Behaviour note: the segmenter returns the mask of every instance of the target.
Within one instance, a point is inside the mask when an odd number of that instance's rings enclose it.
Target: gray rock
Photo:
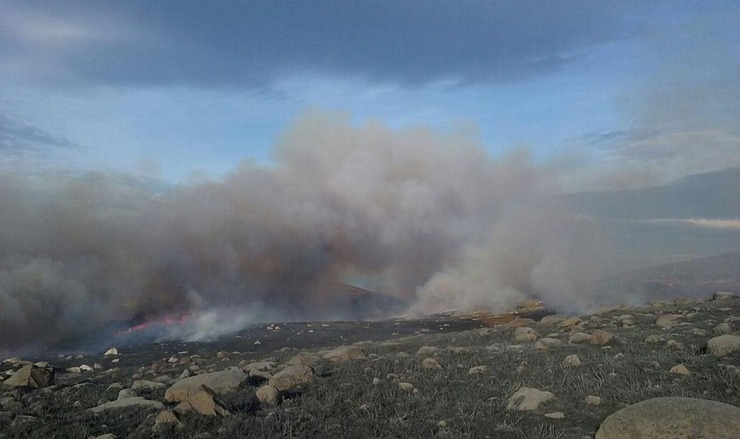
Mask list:
[[[280,403],[282,399],[279,390],[273,386],[269,385],[266,385],[261,387],[256,391],[255,396],[260,401],[260,405],[267,406],[274,406]]]
[[[735,297],[735,294],[734,294],[730,292],[725,292],[719,291],[721,292],[714,292],[712,296],[712,300],[716,301],[719,300],[724,300],[731,299]]]
[[[740,431],[740,408],[719,402],[692,398],[668,397],[650,399],[629,406],[611,415],[604,420],[595,435],[595,439],[694,439],[698,438],[717,439],[737,439]]]
[[[193,410],[205,415],[227,415],[226,411],[216,403],[211,395],[203,386],[205,386],[217,395],[223,395],[237,390],[242,383],[248,378],[247,374],[238,369],[219,372],[215,372],[198,375],[180,380],[167,389],[164,396],[164,401],[180,403],[176,409],[181,412]]]
[[[518,390],[508,399],[507,410],[531,411],[539,408],[543,404],[554,398],[554,394],[550,392],[527,387],[523,387]]]
[[[419,348],[417,352],[417,356],[432,356],[436,354],[439,350],[439,348],[432,346],[423,346]]]
[[[678,320],[684,316],[677,314],[663,314],[656,319],[656,326],[661,329],[667,329],[676,324]]]
[[[287,367],[273,376],[269,381],[269,385],[270,385],[281,391],[286,390],[313,382],[314,378],[314,371],[311,367],[304,365],[295,365]]]
[[[543,350],[547,349],[554,348],[562,346],[562,341],[555,338],[545,337],[535,342],[534,348]]]
[[[359,346],[340,346],[324,354],[323,358],[332,362],[341,362],[348,361],[361,358],[367,358],[368,355],[366,350]]]
[[[299,365],[312,366],[320,362],[322,358],[318,355],[306,352],[300,352],[294,356],[286,363],[291,366]]]
[[[156,417],[154,425],[152,428],[153,433],[163,434],[172,432],[184,428],[184,424],[180,420],[178,414],[172,410],[162,410]]]
[[[724,322],[719,324],[713,329],[713,333],[716,335],[720,335],[729,334],[733,331],[731,327],[728,323]]]
[[[591,338],[591,335],[586,333],[581,332],[577,332],[570,336],[569,341],[570,344],[579,344],[583,343],[590,342]]]
[[[443,366],[435,359],[431,357],[426,357],[428,358],[424,358],[421,365],[423,369],[427,369],[438,370],[443,368]]]
[[[136,407],[147,408],[162,409],[165,407],[161,402],[149,400],[141,397],[130,397],[109,402],[99,405],[88,410],[94,413],[100,413],[104,411],[123,408]]]
[[[14,373],[11,377],[2,382],[2,386],[9,388],[23,387],[36,389],[54,385],[54,370],[50,367],[40,368],[33,364],[27,364]]]

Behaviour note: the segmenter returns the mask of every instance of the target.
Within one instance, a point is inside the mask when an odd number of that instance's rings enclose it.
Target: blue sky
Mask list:
[[[740,44],[740,6],[736,2],[450,1],[259,1],[183,2],[179,1],[59,2],[0,0],[0,165],[4,170],[62,169],[100,169],[149,174],[180,182],[195,172],[220,177],[246,158],[269,164],[275,144],[297,116],[312,110],[346,113],[357,125],[373,119],[397,130],[420,124],[439,131],[473,131],[490,154],[499,155],[514,148],[528,148],[539,163],[571,161],[594,173],[628,175],[632,183],[659,169],[668,177],[740,165]],[[616,176],[601,183],[618,185]]]

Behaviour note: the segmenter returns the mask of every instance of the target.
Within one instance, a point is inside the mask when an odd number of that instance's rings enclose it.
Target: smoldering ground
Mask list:
[[[50,173],[32,176],[2,175],[0,187],[0,348],[47,347],[84,339],[111,321],[142,322],[172,313],[189,316],[169,337],[202,338],[232,331],[256,321],[341,318],[348,313],[325,286],[345,282],[412,301],[412,314],[483,307],[504,312],[526,298],[538,296],[556,308],[585,308],[597,300],[581,285],[603,272],[608,246],[593,221],[565,213],[546,200],[558,188],[552,170],[535,166],[524,151],[493,157],[471,133],[436,133],[421,127],[395,131],[375,122],[354,126],[349,117],[313,112],[298,119],[276,144],[274,162],[268,166],[245,162],[221,180],[202,180],[176,185],[118,174],[92,173],[81,175]]]

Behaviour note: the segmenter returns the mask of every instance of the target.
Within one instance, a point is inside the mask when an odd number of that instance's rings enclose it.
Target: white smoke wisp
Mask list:
[[[564,304],[574,297],[567,290],[577,289],[584,252],[566,238],[568,234],[587,234],[582,227],[544,201],[556,181],[551,172],[536,168],[525,153],[517,152],[493,158],[472,135],[435,133],[423,127],[394,132],[376,121],[355,127],[347,116],[312,112],[298,119],[277,143],[274,163],[266,167],[246,162],[222,179],[174,186],[127,176],[98,173],[78,176],[51,174],[33,177],[0,176],[0,333],[5,333],[0,348],[17,346],[40,338],[46,345],[75,339],[110,320],[135,321],[172,312],[198,311],[198,323],[171,336],[186,339],[207,338],[242,327],[267,315],[272,319],[334,318],[349,310],[323,287],[329,283],[362,280],[365,287],[416,302],[413,309],[426,312],[452,308],[484,307],[502,311],[535,294]],[[243,311],[228,313],[232,326],[212,331],[226,309]]]

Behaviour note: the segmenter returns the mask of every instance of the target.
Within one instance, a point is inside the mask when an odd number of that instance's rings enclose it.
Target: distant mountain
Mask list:
[[[393,296],[367,290],[340,282],[327,282],[319,287],[320,295],[323,304],[328,308],[324,312],[327,317],[338,318],[344,320],[361,320],[385,318],[400,314],[408,308],[410,302]]]
[[[732,218],[740,218],[740,168],[731,168],[725,170],[687,176],[669,185],[632,190],[621,190],[574,193],[560,196],[559,202],[572,212],[601,218],[642,220],[653,219]]]
[[[688,297],[703,297],[710,293],[717,291],[728,291],[740,293],[740,251],[726,254],[696,259],[636,270],[630,271],[606,278],[599,283],[598,290],[604,295],[638,295],[648,300],[663,298]]]

